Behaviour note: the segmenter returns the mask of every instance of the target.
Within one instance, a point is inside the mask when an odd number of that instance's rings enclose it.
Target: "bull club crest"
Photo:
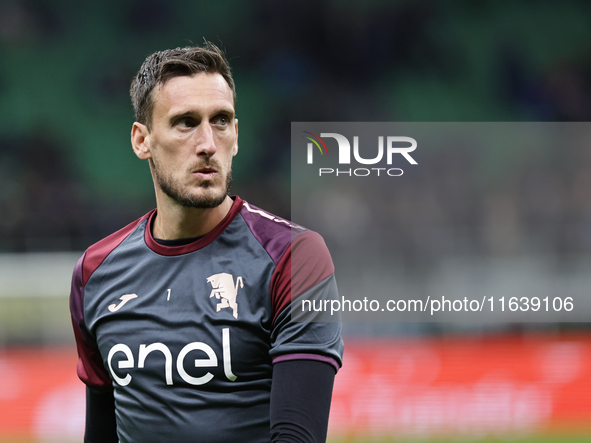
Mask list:
[[[238,276],[235,283],[233,275],[226,273],[218,273],[207,278],[207,282],[211,284],[212,288],[209,298],[211,298],[215,296],[220,302],[216,304],[216,312],[219,312],[223,308],[232,308],[234,318],[238,318],[238,305],[236,300],[238,293],[238,286],[243,289],[243,280],[241,276]]]

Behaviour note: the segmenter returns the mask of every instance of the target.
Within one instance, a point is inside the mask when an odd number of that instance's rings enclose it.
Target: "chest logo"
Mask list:
[[[108,306],[108,310],[111,312],[115,312],[122,308],[127,302],[138,297],[138,295],[134,293],[135,294],[128,294],[122,295],[119,299],[122,301],[118,304],[112,304]]]
[[[234,318],[238,318],[238,305],[236,300],[238,293],[238,287],[243,288],[243,280],[241,276],[238,276],[235,284],[233,275],[226,273],[218,273],[207,278],[207,282],[211,284],[212,290],[209,297],[211,298],[215,296],[220,302],[216,304],[216,312],[219,312],[223,308],[232,308]]]

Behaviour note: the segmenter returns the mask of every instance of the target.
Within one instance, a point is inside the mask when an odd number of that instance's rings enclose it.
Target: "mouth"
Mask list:
[[[212,180],[218,173],[218,172],[215,168],[209,167],[205,167],[194,171],[192,174],[201,180]]]

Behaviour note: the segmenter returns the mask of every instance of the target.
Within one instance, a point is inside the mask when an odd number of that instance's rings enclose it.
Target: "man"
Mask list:
[[[232,161],[238,150],[238,122],[235,115],[235,87],[227,62],[219,48],[207,42],[203,47],[178,48],[149,55],[134,80],[130,90],[136,115],[131,134],[132,148],[139,158],[148,161],[155,186],[157,209],[87,249],[74,270],[70,306],[79,356],[78,375],[87,386],[86,442],[215,442],[324,441],[335,372],[340,368],[343,348],[339,323],[291,322],[292,299],[296,297],[336,298],[336,286],[331,258],[320,236],[259,209],[236,197],[229,197]]]

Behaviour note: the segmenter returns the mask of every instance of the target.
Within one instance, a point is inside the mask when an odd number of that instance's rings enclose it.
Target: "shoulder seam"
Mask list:
[[[127,238],[135,231],[142,221],[149,217],[151,212],[138,219],[94,244],[89,247],[85,252],[85,257],[83,262],[82,271],[83,286],[85,286],[92,275],[110,254]],[[89,258],[95,259],[96,256],[96,262],[88,263]]]
[[[262,242],[253,231],[253,230],[249,224],[250,223],[247,223],[242,214],[239,213],[239,214],[247,229],[250,234],[261,247],[265,252],[266,254],[273,263],[275,268],[281,258],[285,253],[291,243],[291,242],[287,243],[286,247],[285,248],[282,252],[279,257],[279,259],[276,263],[271,254],[265,247]]]

